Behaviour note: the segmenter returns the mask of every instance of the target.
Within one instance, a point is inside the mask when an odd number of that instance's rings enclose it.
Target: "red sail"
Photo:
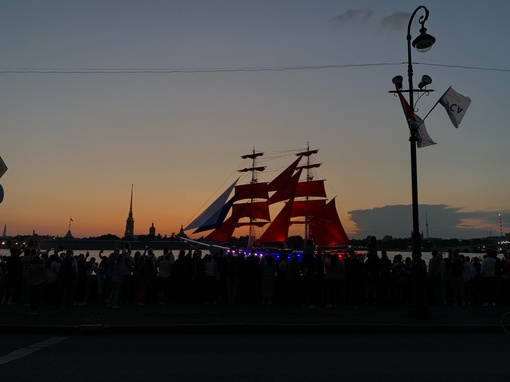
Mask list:
[[[286,200],[294,198],[295,193],[295,189],[293,190],[287,187],[282,187],[282,188],[275,192],[269,199],[269,204],[274,204]]]
[[[269,242],[275,242],[288,240],[287,239],[294,199],[294,196],[298,181],[302,171],[298,171],[292,178],[290,183],[288,184],[288,188],[289,200],[283,208],[278,215],[258,240],[260,243]]]
[[[258,202],[239,204],[234,204],[233,207],[232,214],[238,217],[239,219],[244,217],[254,219],[271,220],[270,215],[268,202],[266,201],[262,202]]]
[[[326,193],[324,185],[324,180],[319,180],[315,181],[307,181],[298,183],[296,191],[296,197],[321,197],[326,198]]]
[[[294,183],[299,181],[299,176],[296,181],[295,175],[286,182],[282,179],[278,182],[274,184],[279,186],[274,190],[276,191],[269,199],[269,204],[277,203],[288,199],[292,199],[296,197],[297,189],[300,183],[294,184]],[[297,167],[298,160],[295,161],[291,167],[287,168],[284,172],[286,172],[292,167]],[[269,184],[268,189],[269,187],[272,191],[271,186],[274,181]],[[302,170],[298,170],[297,174],[301,174]]]
[[[267,183],[251,183],[253,184],[237,185],[235,188],[235,193],[237,197],[237,200],[250,199],[268,199],[268,192]]]
[[[232,208],[232,214],[228,219],[223,222],[222,226],[218,227],[207,236],[206,239],[221,242],[226,242],[230,240],[236,228],[245,225],[263,226],[263,225],[267,224],[270,219],[269,210],[267,201],[263,202],[248,203],[238,204],[234,204]],[[261,219],[268,220],[265,222],[253,222],[239,223],[239,220],[244,217],[256,219]]]
[[[336,209],[335,199],[332,199],[325,207],[323,217],[321,218],[317,217],[312,219],[310,223],[310,229],[312,238],[315,244],[324,246],[345,245],[349,243],[348,237],[342,225]]]
[[[283,188],[286,188],[291,180],[294,173],[300,160],[301,160],[302,156],[298,156],[300,157],[268,184],[268,191],[277,191]],[[280,199],[283,200],[285,199]]]
[[[322,214],[326,204],[326,200],[311,200],[297,201],[295,200],[293,205],[292,214],[291,212],[292,217],[313,217],[319,214]]]
[[[274,220],[258,240],[258,242],[262,243],[273,242],[279,242],[286,241],[288,237],[289,222],[290,222],[292,207],[293,203],[293,199],[290,199]]]
[[[205,239],[208,240],[220,242],[228,242],[231,238],[236,227],[238,219],[236,216],[232,215],[231,217],[224,221],[222,225],[207,235]]]

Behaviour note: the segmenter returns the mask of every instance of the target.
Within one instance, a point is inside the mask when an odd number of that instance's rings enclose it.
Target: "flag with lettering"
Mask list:
[[[398,95],[408,124],[411,129],[417,129],[416,137],[417,141],[417,147],[421,148],[429,146],[436,144],[431,138],[428,133],[425,127],[424,121],[418,116],[414,112],[413,108],[409,104],[398,87],[396,87],[396,91]]]
[[[438,102],[444,107],[451,121],[456,129],[458,126],[461,122],[471,102],[471,99],[458,93],[454,89],[450,87],[443,95]]]

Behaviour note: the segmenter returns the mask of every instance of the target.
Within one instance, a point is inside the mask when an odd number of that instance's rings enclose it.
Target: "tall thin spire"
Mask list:
[[[132,210],[133,194],[133,187],[134,185],[132,184],[131,192],[130,205],[130,214],[132,214]]]
[[[132,183],[130,202],[130,207],[128,215],[128,217],[126,221],[125,237],[133,237],[134,235],[134,221],[132,208],[133,204],[133,187],[134,185]]]

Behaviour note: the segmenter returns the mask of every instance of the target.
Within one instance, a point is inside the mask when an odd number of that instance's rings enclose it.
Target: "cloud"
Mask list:
[[[365,26],[374,14],[373,10],[366,8],[361,9],[354,9],[348,10],[341,14],[330,19],[329,24],[330,28],[335,31],[352,27],[360,27]],[[396,11],[390,15],[383,17],[380,22],[377,32],[379,34],[390,34],[405,31],[407,27],[411,14],[407,12]]]
[[[457,238],[464,239],[486,237],[490,235],[499,235],[499,223],[497,213],[493,212],[472,211],[470,212],[464,211],[460,208],[443,205],[420,205],[419,211],[420,225],[421,232],[427,237],[427,219],[428,221],[428,236],[438,238]],[[369,235],[373,235],[377,237],[391,236],[398,238],[410,237],[412,229],[412,205],[393,205],[364,210],[354,210],[348,212],[350,220],[355,223],[357,229],[352,237],[363,238]]]
[[[411,13],[397,11],[392,14],[388,16],[383,17],[380,24],[378,31],[383,34],[388,34],[396,32],[400,32],[405,30],[408,24]]]
[[[373,15],[373,11],[370,9],[364,8],[366,9],[356,9],[348,10],[341,14],[331,19],[329,24],[334,30],[342,29],[346,27],[355,26],[362,26],[366,24]]]

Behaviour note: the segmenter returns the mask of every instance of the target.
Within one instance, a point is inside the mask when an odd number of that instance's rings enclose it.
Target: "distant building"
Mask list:
[[[149,235],[153,237],[157,236],[156,235],[156,228],[154,227],[154,223],[152,223],[152,225],[149,229]]]
[[[125,232],[124,236],[127,238],[128,237],[134,237],[134,221],[132,208],[133,200],[133,184],[132,187],[131,192],[130,207],[128,217],[126,220],[126,225]]]
[[[189,237],[185,234],[182,224],[179,232],[176,236],[175,234],[174,237],[177,239],[183,238],[187,238]]]

